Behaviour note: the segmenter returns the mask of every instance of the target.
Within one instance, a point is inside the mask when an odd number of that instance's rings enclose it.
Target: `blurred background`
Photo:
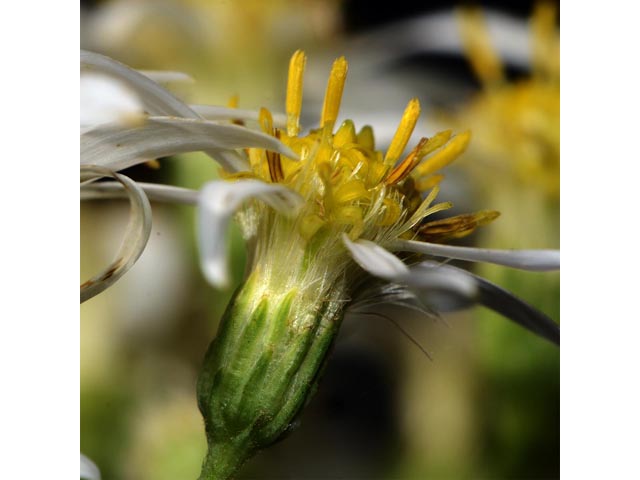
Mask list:
[[[332,59],[345,54],[350,65],[341,116],[374,127],[378,148],[386,149],[409,98],[419,97],[424,111],[414,139],[447,128],[473,131],[471,148],[448,170],[439,199],[454,201],[454,214],[490,208],[503,213],[497,221],[460,243],[497,248],[559,248],[559,3],[480,2],[470,6],[452,2],[392,2],[376,6],[363,0],[152,0],[81,1],[81,47],[103,53],[139,69],[187,72],[195,81],[166,85],[188,102],[227,105],[236,97],[240,108],[283,110],[288,60],[295,49],[303,48],[308,54],[302,124],[316,126]],[[277,445],[257,456],[241,471],[239,478],[369,478],[374,479],[555,478],[559,477],[559,349],[484,309],[479,308],[433,321],[408,317],[399,319],[401,326],[431,353],[431,361],[388,321],[376,318],[344,324],[318,392],[301,416],[299,428]],[[207,286],[198,269],[192,207],[153,204],[153,228],[149,244],[137,264],[111,288],[81,306],[81,450],[99,465],[104,480],[197,478],[207,444],[195,397],[196,374],[233,289],[222,291]],[[84,202],[81,211],[81,278],[86,279],[112,260],[127,221],[126,202]],[[559,322],[559,274],[519,272],[497,267],[471,266],[475,272],[518,294]],[[197,188],[217,176],[217,166],[205,155],[191,154],[161,160],[159,169],[144,165],[126,172],[134,179]],[[246,253],[236,230],[231,238],[235,285],[241,280]]]

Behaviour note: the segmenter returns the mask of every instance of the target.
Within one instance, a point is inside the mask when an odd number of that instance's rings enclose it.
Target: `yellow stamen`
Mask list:
[[[480,211],[473,214],[464,214],[440,220],[429,222],[420,227],[419,232],[426,240],[436,242],[454,238],[461,238],[470,234],[478,227],[486,225],[496,219],[500,214],[496,211]]]
[[[397,130],[388,149],[383,162],[387,165],[393,165],[400,158],[412,134],[420,114],[420,104],[418,99],[416,98],[410,100],[405,110]]]
[[[280,154],[266,149],[266,156],[270,177],[273,182],[281,182],[284,178]],[[263,130],[266,134],[275,136],[277,138],[281,137],[278,131],[273,128],[273,120],[270,111],[265,108],[261,108],[259,114],[259,122]]]
[[[239,102],[239,97],[236,93],[229,98],[227,105],[230,108],[238,108]]]
[[[414,167],[419,163],[422,158],[421,152],[428,143],[428,139],[423,137],[415,148],[411,151],[409,155],[389,173],[385,180],[386,185],[392,185],[398,183],[408,176]]]
[[[458,16],[463,44],[468,56],[473,69],[479,80],[486,85],[498,83],[504,80],[503,66],[495,49],[492,44],[485,20],[482,13],[479,9],[471,8],[460,9]]]
[[[421,158],[436,150],[447,143],[450,139],[452,134],[452,130],[444,130],[446,131],[439,132],[429,139],[425,146],[420,150]]]
[[[153,159],[146,162],[145,163],[146,166],[154,170],[160,169],[160,163],[157,159]]]
[[[341,57],[334,61],[327,86],[324,101],[321,118],[321,126],[330,125],[331,129],[337,118],[340,106],[348,68],[348,65],[345,57]]]
[[[536,4],[531,21],[531,28],[533,35],[532,43],[533,65],[534,74],[547,74],[551,76],[559,76],[559,56],[557,52],[559,48],[555,22],[557,14],[557,10],[555,6],[550,3],[540,2]]]
[[[290,61],[288,78],[286,100],[287,126],[287,133],[290,137],[298,135],[300,129],[299,125],[299,121],[302,104],[303,84],[303,78],[306,61],[306,56],[303,51],[297,50],[292,56]]]
[[[471,136],[470,132],[468,131],[456,136],[437,152],[415,168],[415,171],[418,177],[423,177],[442,169],[453,161],[465,151],[469,143]]]
[[[445,175],[437,174],[426,177],[421,178],[415,181],[415,187],[417,190],[422,192],[430,189],[440,184],[443,179]]]
[[[273,121],[272,116],[269,110],[263,107],[259,110],[259,123],[261,128],[265,134],[270,135],[274,135],[273,125]]]
[[[236,93],[229,98],[229,99],[227,103],[228,107],[234,109],[238,108],[239,102],[239,97]],[[236,125],[245,126],[244,120],[236,119],[231,121],[233,122],[232,123]]]

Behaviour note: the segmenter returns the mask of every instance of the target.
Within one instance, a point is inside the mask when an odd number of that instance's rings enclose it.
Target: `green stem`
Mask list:
[[[218,442],[210,443],[207,454],[203,463],[199,480],[226,480],[231,479],[240,468],[254,453],[253,447],[251,448],[248,434],[242,434],[225,442]]]

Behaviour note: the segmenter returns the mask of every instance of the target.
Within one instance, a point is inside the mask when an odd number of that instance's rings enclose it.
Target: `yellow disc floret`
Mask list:
[[[402,236],[428,238],[427,232],[438,232],[432,238],[437,241],[446,229],[446,238],[459,237],[471,232],[475,226],[485,223],[498,215],[484,213],[480,216],[453,221],[445,226],[421,228],[425,217],[439,210],[449,208],[451,204],[443,203],[432,206],[442,175],[434,174],[461,154],[468,144],[470,136],[468,132],[452,137],[451,131],[441,132],[430,138],[423,138],[403,157],[420,113],[420,104],[417,98],[410,100],[400,121],[398,128],[386,153],[376,150],[373,131],[368,125],[358,131],[352,120],[346,120],[335,130],[348,68],[347,62],[343,56],[334,62],[328,81],[320,122],[320,128],[300,136],[299,122],[302,100],[303,77],[306,58],[303,52],[296,51],[290,62],[286,100],[287,125],[285,131],[274,127],[271,113],[265,109],[260,110],[259,122],[263,131],[278,138],[298,155],[299,159],[286,158],[276,153],[258,149],[249,149],[250,164],[256,177],[268,182],[283,184],[299,193],[306,201],[298,216],[296,227],[303,239],[309,240],[321,231],[330,231],[335,234],[347,233],[351,239],[364,238],[384,243]],[[428,189],[433,189],[429,195],[422,195]]]

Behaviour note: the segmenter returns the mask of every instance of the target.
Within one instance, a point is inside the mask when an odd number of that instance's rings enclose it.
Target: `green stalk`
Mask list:
[[[232,478],[238,470],[254,453],[249,443],[247,435],[230,438],[228,442],[218,441],[210,443],[202,468],[199,480],[224,480]]]
[[[290,430],[295,417],[309,399],[343,316],[342,283],[319,290],[297,286],[278,291],[256,269],[238,290],[223,317],[218,334],[208,350],[198,381],[198,404],[205,421],[208,446],[208,452],[203,464],[200,480],[224,480],[232,478],[241,466],[259,450],[268,447]]]

